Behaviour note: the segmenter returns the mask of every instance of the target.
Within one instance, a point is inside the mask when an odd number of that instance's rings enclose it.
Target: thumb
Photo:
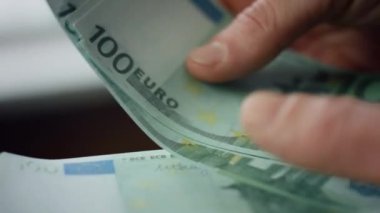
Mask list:
[[[294,164],[331,174],[352,178],[358,180],[376,183],[380,183],[380,133],[378,129],[380,122],[380,104],[364,102],[352,98],[342,97],[315,96],[303,94],[297,94],[285,95],[267,92],[260,92],[252,95],[243,103],[241,120],[249,136],[261,147]]]
[[[231,25],[218,35],[207,45],[193,51],[190,55],[187,61],[187,65],[191,73],[199,79],[214,82],[220,82],[234,79],[240,77],[249,71],[260,68],[273,58],[284,48],[301,34],[313,26],[328,12],[331,1],[327,0],[312,1],[308,0],[255,0],[244,10],[238,15]]]

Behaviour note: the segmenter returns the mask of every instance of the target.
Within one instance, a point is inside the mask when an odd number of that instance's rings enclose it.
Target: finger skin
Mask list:
[[[242,107],[241,120],[248,134],[258,145],[290,162],[313,170],[322,171],[335,175],[349,177],[354,179],[376,183],[380,183],[380,131],[376,130],[380,122],[380,105],[362,102],[351,98],[343,98],[297,94],[288,96],[271,93],[258,93],[253,95],[245,101]],[[257,0],[253,1],[243,0],[222,0],[228,9],[239,14],[232,24],[219,34],[215,36],[209,44],[193,51],[187,61],[188,70],[197,78],[211,82],[222,82],[235,79],[260,68],[272,59],[282,50],[306,32],[321,22],[325,21],[335,24],[354,26],[378,27],[380,23],[380,0],[322,0],[318,1],[302,0]],[[342,65],[348,61],[359,68],[364,64],[371,66],[378,64],[377,53],[364,45],[362,40],[356,43],[366,54],[361,54],[362,58],[350,55],[345,55],[347,59]],[[338,54],[332,55],[329,50],[323,60],[329,62],[336,62],[336,59],[342,60],[342,56]],[[322,53],[316,50],[322,46],[316,43],[315,47],[306,51],[321,58]],[[301,42],[295,43],[298,48],[305,47]],[[347,45],[338,45],[342,47]]]
[[[206,55],[214,55],[215,51],[208,51],[204,54],[197,55],[203,48],[197,48],[190,55],[187,61],[188,71],[199,79],[211,82],[222,82],[236,79],[243,76],[249,72],[257,70],[262,67],[276,56],[281,51],[292,43],[299,37],[319,23],[326,22],[343,26],[350,26],[359,32],[364,27],[373,29],[370,31],[378,31],[380,24],[380,1],[376,0],[320,0],[316,1],[304,0],[290,0],[286,1],[280,0],[220,0],[225,6],[235,13],[240,13],[230,26],[212,39],[211,43],[218,43],[210,46],[222,46],[226,53],[217,55],[223,56],[217,64],[215,58],[207,57],[214,63],[202,63],[206,60],[198,60]],[[354,44],[368,43],[354,41],[353,52],[350,47],[344,52],[325,50],[326,54],[317,54],[317,59],[342,68],[351,69],[362,68],[371,70],[373,64],[378,65],[377,60],[372,60],[378,53],[376,46],[377,42],[369,48]],[[360,57],[354,52],[365,53]],[[350,60],[355,57],[352,64]],[[344,44],[338,46],[348,46]]]
[[[280,0],[255,0],[238,15],[229,27],[212,39],[211,44],[218,44],[210,46],[224,46],[220,49],[226,50],[221,59],[218,63],[198,63],[205,61],[197,58],[198,55],[205,56],[203,52],[204,48],[197,49],[193,51],[187,61],[187,65],[191,73],[196,77],[200,79],[212,82],[221,82],[235,79],[244,75],[253,70],[259,69],[272,59],[283,49],[293,41],[301,34],[313,26],[321,17],[325,17],[329,10],[329,0],[314,1],[304,0],[290,0],[286,1]],[[211,55],[212,51],[206,53]],[[213,62],[217,61],[213,58]]]
[[[293,43],[291,47],[298,52],[322,62],[344,70],[350,70],[377,73],[380,69],[380,62],[379,58],[380,52],[380,31],[378,32],[371,30],[358,30],[352,27],[338,28],[331,25],[319,25],[318,27],[314,28]]]
[[[223,5],[233,13],[236,14],[240,12],[245,8],[249,6],[254,0],[219,0],[222,5]]]
[[[373,104],[346,97],[315,96],[303,94],[284,95],[270,92],[260,92],[252,95],[243,103],[241,119],[248,135],[261,147],[277,155],[281,158],[294,164],[314,170],[327,172],[329,174],[341,176],[374,183],[380,183],[380,111],[379,104]]]

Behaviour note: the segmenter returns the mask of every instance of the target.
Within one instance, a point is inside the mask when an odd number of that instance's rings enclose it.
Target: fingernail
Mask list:
[[[212,66],[223,62],[227,54],[227,49],[224,44],[223,44],[219,42],[212,42],[212,43],[205,46],[197,49],[192,52],[190,56],[191,60],[192,60],[196,63],[206,66]]]
[[[257,142],[265,141],[268,134],[271,134],[271,129],[273,126],[274,120],[284,101],[285,100],[285,96],[275,92],[258,92],[253,94],[246,98],[242,105],[241,110],[241,121],[243,126],[248,134]]]

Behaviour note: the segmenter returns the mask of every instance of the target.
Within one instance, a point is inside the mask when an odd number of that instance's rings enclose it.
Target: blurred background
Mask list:
[[[35,157],[54,159],[128,152],[132,151],[149,150],[158,148],[133,122],[108,93],[101,82],[69,40],[59,26],[45,1],[15,0],[0,0],[0,152],[5,151]]]

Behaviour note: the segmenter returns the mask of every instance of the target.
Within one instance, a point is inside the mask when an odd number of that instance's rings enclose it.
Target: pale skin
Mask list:
[[[308,56],[340,68],[373,72],[380,71],[380,0],[224,0],[221,2],[237,15],[233,23],[204,46],[196,49],[190,54],[187,63],[190,72],[196,77],[202,80],[217,83],[244,77],[248,72],[261,68],[285,48],[291,47]],[[307,94],[295,94],[287,95],[270,92],[258,92],[249,96],[241,106],[241,121],[248,135],[262,148],[277,155],[288,162],[310,169],[357,180],[380,184],[380,104],[366,102],[346,97],[315,96]]]

